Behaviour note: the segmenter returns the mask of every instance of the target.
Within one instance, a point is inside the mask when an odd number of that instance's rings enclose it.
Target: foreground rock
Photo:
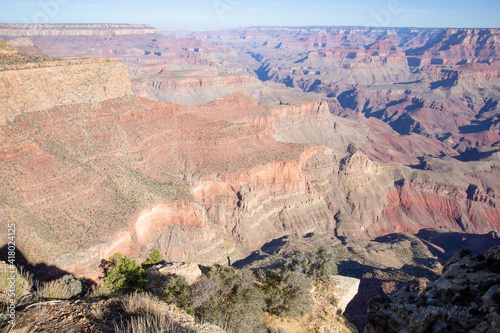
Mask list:
[[[166,280],[173,276],[179,276],[185,279],[187,284],[191,285],[196,282],[202,273],[198,265],[193,263],[168,263],[156,265],[147,269],[147,276],[149,289],[154,292],[158,292],[164,285]]]
[[[335,283],[334,294],[335,298],[337,301],[337,309],[343,313],[348,305],[357,294],[359,289],[360,281],[359,279],[338,275],[333,278]]]
[[[117,327],[134,327],[136,332],[141,330],[140,321],[153,323],[155,317],[162,316],[166,324],[164,328],[176,329],[182,332],[224,333],[225,331],[216,326],[207,323],[203,324],[196,323],[193,317],[174,306],[158,302],[148,296],[131,295],[121,299],[116,297],[102,300],[69,302],[65,301],[50,302],[39,304],[17,312],[16,326],[27,328],[29,332],[37,333],[46,332],[65,332],[112,333],[117,332]],[[129,332],[123,329],[119,332]]]
[[[288,333],[357,333],[355,326],[351,323],[341,314],[344,310],[346,306],[354,297],[358,290],[360,280],[358,279],[337,275],[326,281],[318,281],[315,285],[311,292],[313,302],[313,306],[311,312],[297,318],[270,316],[266,317],[266,325],[271,332]]]
[[[370,300],[367,315],[369,323],[365,329],[365,333],[392,332],[452,332],[457,333],[464,332],[498,332],[500,328],[500,266],[500,247],[494,247],[482,255],[475,256],[466,251],[462,251],[453,257],[444,268],[443,276],[428,286],[426,290],[418,295],[403,289],[391,296],[380,297]]]

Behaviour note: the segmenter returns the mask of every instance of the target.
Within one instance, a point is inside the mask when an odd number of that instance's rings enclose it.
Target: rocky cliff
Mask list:
[[[94,103],[131,94],[130,83],[126,69],[122,64],[104,59],[95,59],[91,60],[70,60],[35,63],[20,65],[0,71],[0,97],[3,102],[0,108],[0,123],[12,120],[14,116],[22,113],[50,109],[56,106],[86,103]]]
[[[36,80],[51,83],[51,91],[61,91],[88,99],[68,104],[47,94],[46,99],[55,105],[42,110],[35,106],[12,115],[1,128],[2,146],[0,151],[2,188],[7,189],[2,206],[2,220],[16,222],[20,231],[31,237],[19,242],[19,249],[31,260],[49,262],[74,273],[95,277],[99,260],[118,251],[141,258],[157,247],[168,260],[210,263],[225,262],[228,252],[234,260],[246,256],[271,240],[292,234],[301,235],[312,233],[364,238],[394,231],[417,232],[420,228],[440,226],[474,232],[498,230],[498,204],[494,195],[500,188],[497,175],[498,152],[493,148],[472,165],[463,162],[445,163],[442,158],[428,159],[425,168],[412,168],[393,162],[385,163],[371,159],[357,147],[368,145],[384,147],[380,127],[373,123],[369,132],[357,123],[330,115],[326,103],[309,98],[265,108],[243,94],[234,94],[201,106],[184,106],[153,101],[126,94],[117,98],[106,97],[104,83],[114,84],[117,92],[125,93],[127,84],[115,77],[127,76],[123,66],[113,62],[90,61],[88,67],[74,61],[66,62],[65,73],[82,73],[83,81],[70,82],[71,76],[53,77],[52,59],[38,67],[37,62],[22,64],[26,69],[4,71],[16,77],[34,70],[41,74]],[[23,95],[10,93],[6,96],[19,104],[33,99],[31,92]],[[408,148],[395,147],[394,157],[414,147],[411,139]],[[94,68],[102,68],[100,82],[96,83]],[[97,93],[89,96],[80,89],[80,84]],[[407,192],[416,198],[409,209]],[[109,77],[105,64],[117,69]],[[319,124],[331,124],[331,130],[325,132]],[[451,168],[451,174],[445,177],[442,169]],[[32,91],[40,91],[50,86],[39,86]],[[431,217],[439,211],[438,222]]]
[[[370,301],[367,315],[369,322],[365,330],[366,333],[386,332],[496,332],[500,330],[500,281],[499,277],[500,269],[500,248],[496,247],[489,250],[483,255],[473,255],[469,252],[465,251],[455,255],[444,267],[442,277],[430,284],[419,295],[404,288],[393,295],[375,298]]]

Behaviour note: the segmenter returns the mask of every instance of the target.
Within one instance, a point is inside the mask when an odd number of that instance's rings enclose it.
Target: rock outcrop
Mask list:
[[[162,288],[164,288],[166,281],[173,276],[178,276],[184,278],[187,284],[190,285],[194,284],[200,277],[202,273],[198,265],[194,263],[166,263],[162,264],[156,265],[147,269],[148,290],[158,295],[162,293]]]
[[[56,106],[86,103],[90,104],[124,96],[131,93],[130,82],[125,66],[117,62],[110,61],[106,59],[93,59],[89,60],[68,60],[26,64],[10,67],[6,70],[0,71],[0,97],[2,101],[0,108],[0,124],[11,120],[17,115],[28,112],[51,109]]]
[[[276,331],[286,333],[304,333],[317,332],[340,333],[353,333],[357,332],[356,328],[344,317],[338,314],[343,308],[353,297],[359,285],[359,280],[340,276],[333,277],[316,283],[311,292],[313,303],[311,311],[298,318],[280,317],[273,315],[265,319],[266,325],[272,331]]]
[[[473,255],[469,252],[465,251],[458,253],[445,265],[442,276],[419,294],[403,289],[393,295],[375,298],[370,301],[367,315],[369,322],[365,330],[366,333],[387,332],[495,332],[500,331],[500,274],[500,247],[496,247],[489,250],[483,255]]]
[[[80,332],[113,333],[120,327],[124,330],[131,327],[150,328],[154,325],[160,330],[166,327],[173,330],[206,333],[226,333],[226,330],[207,322],[201,324],[196,322],[193,317],[174,305],[168,305],[148,295],[133,294],[122,298],[113,297],[104,299],[78,300],[74,302],[64,301],[48,302],[16,311],[16,326],[33,333],[73,331]],[[159,317],[163,318],[160,322]]]
[[[344,312],[347,306],[357,294],[359,289],[360,281],[359,279],[338,275],[334,277],[335,284],[334,295],[337,302],[337,308],[340,312]]]

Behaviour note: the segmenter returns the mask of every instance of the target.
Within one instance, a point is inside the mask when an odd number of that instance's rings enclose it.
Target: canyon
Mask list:
[[[477,145],[490,145],[498,141],[498,94],[500,55],[500,29],[444,29],[317,27],[304,28],[254,27],[254,28],[192,33],[191,36],[218,44],[230,45],[241,53],[250,55],[256,60],[252,67],[262,80],[283,83],[310,93],[317,93],[324,99],[332,99],[332,113],[344,116],[362,115],[367,118],[377,118],[388,124],[400,134],[416,133],[439,140],[451,147],[462,151]]]
[[[283,253],[314,245],[336,244],[344,272],[362,278],[360,290],[391,291],[405,283],[390,281],[391,269],[407,269],[408,277],[433,277],[452,250],[440,242],[451,233],[464,240],[460,246],[475,244],[477,249],[499,244],[500,220],[500,137],[498,102],[500,98],[500,42],[498,29],[258,28],[193,33],[187,36],[163,35],[149,25],[0,25],[0,221],[16,224],[18,250],[33,264],[45,263],[76,275],[97,279],[99,261],[117,252],[141,259],[157,248],[167,261],[218,264],[270,255],[266,249],[277,240]],[[386,281],[373,288],[373,280]],[[358,297],[358,305],[367,301]]]

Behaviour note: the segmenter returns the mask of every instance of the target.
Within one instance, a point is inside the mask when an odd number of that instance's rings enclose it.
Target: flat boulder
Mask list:
[[[153,266],[147,269],[147,273],[148,281],[151,286],[157,285],[163,282],[171,276],[179,276],[184,277],[187,283],[191,285],[191,284],[195,283],[202,274],[202,273],[197,264],[193,263],[166,263]]]

